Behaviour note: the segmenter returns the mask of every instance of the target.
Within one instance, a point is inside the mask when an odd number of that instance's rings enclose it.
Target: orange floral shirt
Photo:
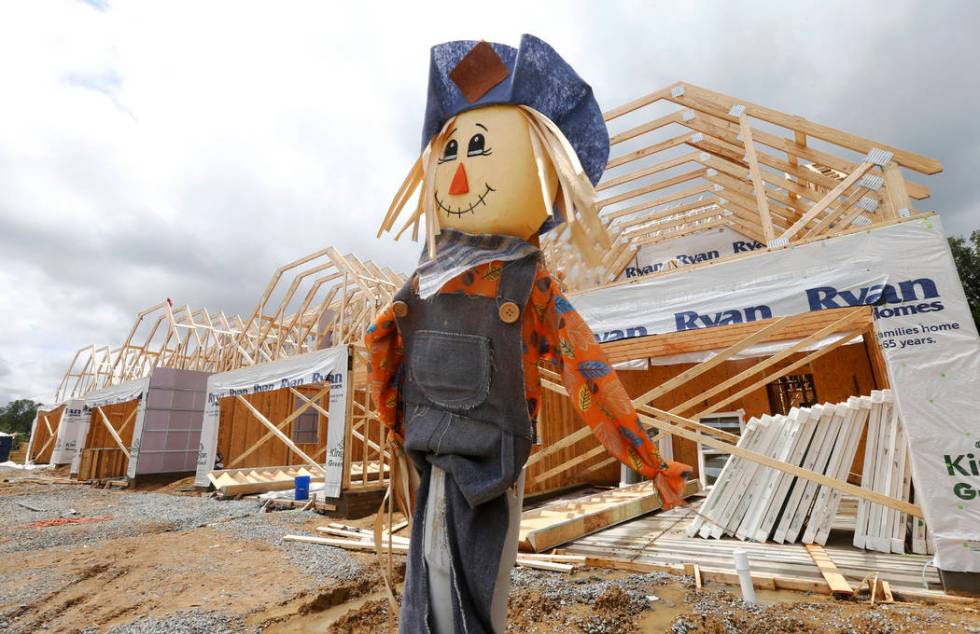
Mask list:
[[[643,430],[629,397],[587,325],[552,279],[544,265],[539,263],[523,323],[525,392],[531,419],[536,418],[540,401],[539,362],[551,367],[560,374],[575,409],[609,453],[631,468],[650,478],[667,468],[656,447]],[[389,304],[368,329],[365,341],[370,357],[369,377],[371,390],[381,419],[399,437],[403,437],[398,406],[400,367],[404,353],[393,312]],[[502,262],[493,262],[475,267],[451,280],[440,289],[439,293],[460,293],[496,298]]]

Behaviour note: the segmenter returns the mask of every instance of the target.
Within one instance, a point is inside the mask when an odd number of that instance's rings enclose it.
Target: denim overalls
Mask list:
[[[445,518],[452,564],[453,608],[456,632],[490,632],[490,607],[508,525],[508,505],[503,493],[516,482],[528,457],[531,444],[531,424],[524,385],[522,323],[540,256],[536,253],[503,265],[496,299],[457,293],[438,294],[426,300],[419,299],[410,282],[395,296],[395,315],[405,351],[401,391],[404,415],[405,448],[422,475],[416,502],[404,597],[401,610],[400,633],[429,632],[428,593],[422,539],[432,464],[445,471]]]

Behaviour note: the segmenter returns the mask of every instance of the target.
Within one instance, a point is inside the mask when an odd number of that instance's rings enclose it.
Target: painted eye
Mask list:
[[[485,136],[481,133],[476,133],[470,140],[468,146],[467,155],[470,156],[482,155],[485,150]]]
[[[443,159],[444,161],[448,161],[456,159],[458,151],[458,142],[454,139],[448,142],[445,147]]]

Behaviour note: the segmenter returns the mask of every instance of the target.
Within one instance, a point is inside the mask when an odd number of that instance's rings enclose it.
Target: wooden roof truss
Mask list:
[[[370,261],[363,261],[351,254],[343,255],[331,246],[279,267],[275,272],[257,305],[241,329],[234,346],[225,350],[221,365],[223,371],[289,357],[343,343],[358,343],[379,309],[388,303],[404,282],[404,277],[387,268],[381,267]]]
[[[111,377],[112,360],[115,352],[108,346],[101,346],[89,345],[78,350],[75,354],[58,387],[55,397],[55,403],[61,403],[72,398],[79,398],[91,391],[97,390],[112,384]]]
[[[616,279],[641,248],[717,227],[727,227],[756,242],[774,248],[889,222],[918,213],[911,202],[929,197],[927,186],[906,179],[902,169],[930,176],[943,170],[938,161],[683,82],[678,82],[604,113],[611,130],[635,124],[610,136],[612,154],[602,181],[596,186],[600,215],[614,243],[604,257],[602,269],[587,270],[576,263],[563,243],[569,238],[563,226],[543,238],[543,247],[553,267],[564,271],[571,289],[586,288]],[[670,108],[667,114],[652,117],[651,110]]]
[[[226,348],[235,344],[243,322],[237,314],[229,318],[222,312],[211,312],[203,308],[194,309],[187,305],[175,306],[168,300],[139,312],[123,344],[117,348],[90,346],[80,349],[75,355],[59,386],[56,396],[57,403],[70,398],[79,398],[94,390],[148,376],[154,367],[160,367],[215,372]]]

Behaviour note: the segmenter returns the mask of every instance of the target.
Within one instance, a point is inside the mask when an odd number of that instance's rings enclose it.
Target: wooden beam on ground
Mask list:
[[[245,398],[241,394],[234,397],[239,400],[260,423],[265,426],[292,451],[312,468],[321,473],[325,473],[325,469],[319,464],[300,449],[281,431],[275,426]]]
[[[652,482],[647,481],[637,484],[579,498],[524,512],[522,516],[520,535],[521,550],[545,551],[572,540],[658,509],[662,507],[662,502]],[[698,490],[697,480],[687,483],[682,495],[687,498]]]
[[[831,593],[850,596],[854,595],[854,590],[844,577],[840,573],[833,561],[823,547],[816,544],[804,544],[805,548],[827,583]]]
[[[127,448],[124,446],[123,442],[101,407],[95,407],[100,416],[100,420],[116,443],[122,452],[126,455],[127,459],[130,459],[130,454]]]

